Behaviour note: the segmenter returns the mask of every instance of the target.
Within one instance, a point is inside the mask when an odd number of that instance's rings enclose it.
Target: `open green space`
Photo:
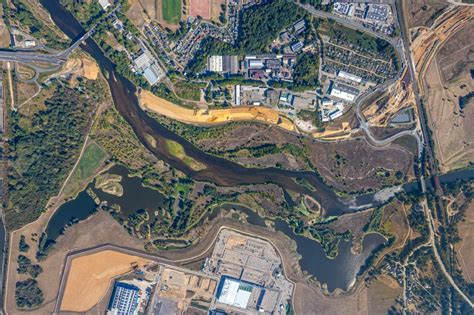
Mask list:
[[[79,163],[74,171],[64,192],[67,196],[68,195],[75,192],[80,190],[80,186],[84,181],[89,180],[93,177],[102,164],[108,156],[106,152],[95,143],[93,142],[88,145],[83,154]]]
[[[163,18],[167,23],[174,24],[178,24],[181,18],[181,0],[162,0],[162,14]]]
[[[176,157],[181,160],[188,166],[192,169],[196,171],[197,171],[201,170],[205,168],[205,165],[188,156],[184,150],[183,146],[177,142],[167,139],[166,142],[166,146],[170,154]]]
[[[177,81],[174,85],[177,96],[181,98],[186,100],[199,101],[200,99],[201,93],[201,89],[205,88],[207,84],[207,83],[203,82],[181,81]]]
[[[73,175],[75,179],[80,180],[84,180],[88,178],[93,175],[95,170],[100,166],[107,156],[107,154],[95,143],[91,143],[85,150],[81,159]]]

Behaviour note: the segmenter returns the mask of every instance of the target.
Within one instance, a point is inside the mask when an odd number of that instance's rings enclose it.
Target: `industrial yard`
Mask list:
[[[192,312],[196,314],[206,314],[226,310],[235,314],[287,314],[287,304],[292,300],[293,284],[285,277],[281,258],[274,247],[268,242],[255,237],[242,234],[223,227],[216,238],[212,255],[206,258],[200,271],[196,271],[179,267],[173,261],[157,258],[143,252],[107,245],[72,254],[66,260],[56,310],[61,311],[86,312],[94,308],[103,310],[106,304],[107,311],[112,313],[155,314],[180,314],[184,312]]]

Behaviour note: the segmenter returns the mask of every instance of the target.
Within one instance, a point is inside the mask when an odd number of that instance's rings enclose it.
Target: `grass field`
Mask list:
[[[178,24],[181,18],[181,0],[162,0],[162,13],[163,19],[167,22],[171,24]]]
[[[166,139],[166,145],[168,150],[170,154],[176,157],[181,160],[192,169],[196,171],[198,171],[204,169],[205,167],[203,164],[188,156],[186,154],[182,145],[174,141]]]
[[[85,150],[81,159],[69,181],[69,183],[65,190],[65,194],[69,195],[75,193],[77,188],[81,189],[80,188],[81,184],[86,180],[90,180],[95,173],[103,163],[107,157],[107,153],[100,148],[96,143],[92,142]]]

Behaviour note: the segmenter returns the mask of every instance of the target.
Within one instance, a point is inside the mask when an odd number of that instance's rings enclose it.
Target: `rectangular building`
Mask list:
[[[246,309],[254,286],[235,279],[223,276],[218,288],[216,297],[218,302],[236,307],[243,309]]]
[[[222,73],[228,73],[235,74],[239,72],[238,56],[234,56],[226,55],[222,56],[217,55],[208,57],[207,70],[211,72]]]
[[[208,58],[207,69],[208,71],[213,72],[222,73],[223,71],[223,56],[211,56]]]
[[[241,85],[236,85],[234,89],[234,104],[238,106],[242,105],[241,104]]]
[[[338,76],[344,79],[350,80],[356,82],[356,83],[360,83],[362,82],[362,78],[353,74],[347,72],[342,70],[341,69],[338,73]]]
[[[330,96],[333,97],[341,99],[349,102],[353,102],[359,93],[359,92],[360,91],[355,88],[346,85],[340,84],[333,84],[331,89]]]
[[[107,314],[114,315],[123,315],[127,314],[133,315],[138,314],[139,305],[140,301],[140,289],[133,285],[126,283],[120,282],[116,282],[114,288],[111,299],[109,305]]]

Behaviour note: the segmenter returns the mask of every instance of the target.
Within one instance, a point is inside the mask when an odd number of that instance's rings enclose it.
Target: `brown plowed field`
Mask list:
[[[210,0],[190,0],[190,16],[196,17],[199,16],[203,18],[204,19],[208,20],[211,18],[210,5]]]

